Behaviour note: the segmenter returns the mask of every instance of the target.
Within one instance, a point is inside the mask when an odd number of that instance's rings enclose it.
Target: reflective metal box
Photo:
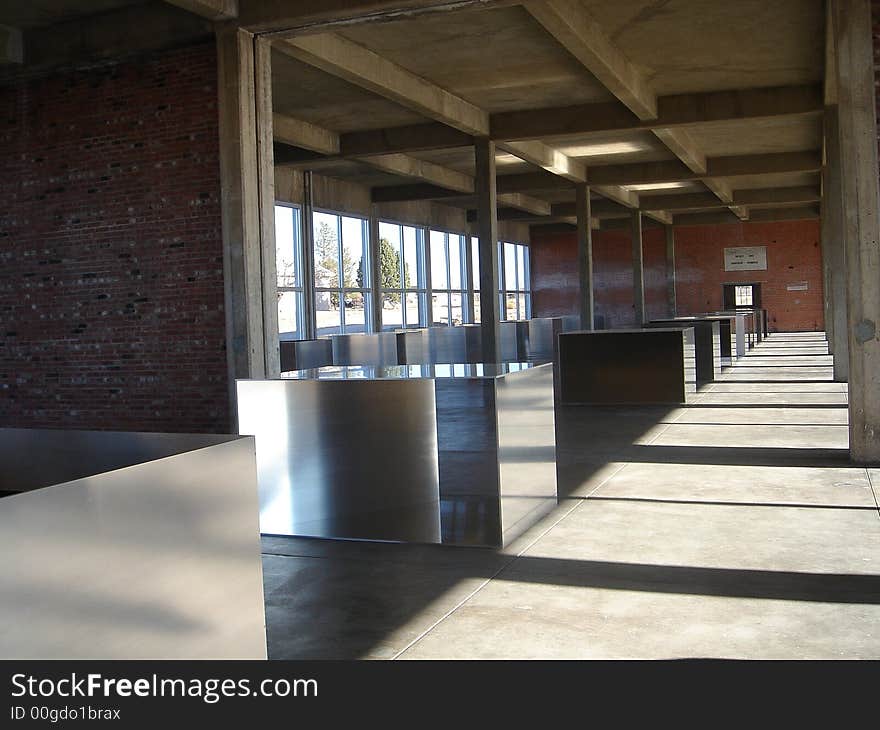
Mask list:
[[[3,537],[3,560],[0,569],[0,658],[206,659],[211,658],[265,659],[266,644],[258,518],[257,474],[253,439],[234,436],[13,429],[0,429],[0,491],[0,533]]]
[[[383,367],[339,367],[285,374],[282,379],[268,381],[238,380],[239,432],[256,435],[262,531],[269,534],[493,546],[506,545],[556,504],[556,471],[552,365],[516,364],[496,365],[468,364]]]
[[[685,403],[689,394],[696,390],[696,366],[693,328],[656,329],[586,331],[560,334],[559,342],[561,382],[560,386],[562,403],[570,404],[664,404]]]
[[[720,324],[717,319],[705,319],[694,317],[690,318],[653,320],[648,326],[665,328],[674,327],[690,327],[694,328],[695,342],[696,376],[698,383],[706,383],[714,381],[721,374],[721,343]]]

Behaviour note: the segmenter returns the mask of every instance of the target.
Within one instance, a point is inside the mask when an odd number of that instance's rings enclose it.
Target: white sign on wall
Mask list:
[[[767,270],[767,251],[766,246],[754,246],[752,247],[738,247],[724,248],[724,271],[742,271]]]

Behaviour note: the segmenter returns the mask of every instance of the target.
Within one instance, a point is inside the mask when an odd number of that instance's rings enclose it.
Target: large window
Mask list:
[[[302,262],[300,215],[299,208],[276,204],[275,211],[276,266],[279,334],[281,339],[301,339],[305,337],[304,304],[304,282]]]
[[[422,228],[387,222],[379,222],[379,245],[380,273],[382,291],[381,314],[383,331],[428,325],[427,302],[427,280],[425,262],[425,232]]]
[[[499,242],[499,287],[501,294],[501,320],[508,320],[527,319],[531,317],[531,292],[530,285],[529,252],[528,246],[521,244],[506,242]]]
[[[466,267],[467,255],[466,237],[462,235],[432,230],[430,236],[431,299],[433,324],[458,325],[466,323],[467,301],[468,296]]]
[[[314,234],[314,257],[315,311],[317,335],[370,331],[371,291],[370,287],[369,228],[367,219],[316,211],[313,216]]]

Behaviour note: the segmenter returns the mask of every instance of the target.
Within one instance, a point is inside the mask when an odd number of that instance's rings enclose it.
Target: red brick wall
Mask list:
[[[534,234],[531,238],[531,266],[533,297],[533,311],[536,316],[578,315],[577,292],[578,272],[576,254],[577,245],[575,232],[547,234]],[[594,306],[596,315],[604,318],[606,328],[631,326],[635,324],[632,274],[632,249],[629,229],[593,232]],[[643,250],[646,305],[650,319],[669,315],[666,306],[665,235],[662,229],[651,228],[643,230]]]
[[[675,227],[677,296],[679,315],[719,309],[723,306],[722,284],[734,282],[761,282],[763,304],[770,314],[772,329],[779,331],[819,330],[823,328],[821,264],[818,220],[686,227]],[[532,267],[533,311],[536,317],[577,313],[577,280],[576,235],[572,233],[532,235]],[[596,314],[605,315],[607,327],[634,325],[632,287],[630,233],[623,230],[594,232],[593,240]],[[651,228],[643,232],[646,302],[649,318],[666,317],[665,236],[663,229]],[[768,249],[768,270],[755,272],[723,272],[723,249],[727,247],[765,245]],[[808,291],[787,291],[787,285],[807,281]]]
[[[213,42],[95,69],[22,80],[0,88],[0,425],[13,426],[174,431],[224,431],[229,429],[221,236],[216,61]]]
[[[762,306],[769,311],[771,331],[814,331],[824,329],[819,220],[800,221],[681,227],[675,229],[676,251],[677,300],[679,314],[686,314],[721,308],[723,304],[722,284],[727,283],[762,283]],[[764,271],[724,272],[723,249],[727,247],[767,245],[768,270]],[[807,281],[807,291],[788,291],[786,286]]]

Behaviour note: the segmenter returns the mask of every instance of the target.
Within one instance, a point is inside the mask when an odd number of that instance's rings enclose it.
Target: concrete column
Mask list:
[[[631,215],[632,233],[632,257],[633,279],[633,291],[635,318],[635,326],[640,327],[646,322],[646,315],[644,285],[643,256],[641,211],[633,210]]]
[[[823,299],[823,313],[824,327],[829,354],[834,354],[833,317],[833,298],[832,275],[830,261],[832,240],[828,207],[826,200],[828,193],[827,168],[822,174],[822,182],[823,198],[820,202],[820,247],[822,262]]]
[[[843,212],[844,206],[841,179],[841,147],[838,106],[826,108],[824,123],[826,165],[824,175],[822,234],[823,266],[827,272],[826,291],[827,312],[826,329],[829,342],[829,350],[833,353],[834,379],[839,382],[847,381],[849,373],[846,279],[846,257]]]
[[[667,292],[667,304],[670,317],[677,317],[676,287],[675,264],[675,248],[674,229],[672,225],[665,225],[666,253],[666,270]]]
[[[834,0],[832,6],[837,53],[841,176],[845,241],[848,322],[850,454],[852,460],[861,463],[880,463],[880,321],[880,187],[878,183],[878,165],[871,7],[870,0]]]
[[[372,305],[370,313],[372,332],[382,332],[382,308],[381,250],[379,234],[379,220],[377,204],[372,204],[369,222],[370,277],[370,285],[372,292]],[[405,294],[402,299],[402,306],[406,306]]]
[[[274,223],[275,194],[274,173],[271,47],[269,40],[257,38],[254,42],[255,66],[255,81],[254,85],[256,125],[258,193],[260,204],[260,238],[262,293],[262,309],[265,376],[269,378],[280,377],[280,353],[276,261],[276,247]]]
[[[481,331],[483,359],[487,362],[499,362],[501,358],[500,346],[499,313],[498,263],[497,244],[498,240],[495,155],[495,143],[486,138],[475,138],[475,159],[476,165],[475,188],[477,200],[480,272]]]
[[[575,188],[576,200],[579,285],[579,311],[581,328],[585,330],[594,330],[593,270],[590,191],[588,185],[579,182]]]
[[[316,302],[314,272],[314,260],[313,191],[311,171],[303,171],[303,201],[301,211],[301,238],[303,243],[302,260],[305,274],[303,283],[304,289],[304,307],[305,339],[313,339],[317,338],[316,325]]]
[[[227,322],[227,358],[231,402],[234,407],[234,382],[236,378],[262,378],[266,375],[261,237],[261,211],[258,164],[255,77],[255,44],[253,35],[229,24],[217,27],[219,103],[220,167],[222,197],[222,232],[224,259],[225,306]]]

